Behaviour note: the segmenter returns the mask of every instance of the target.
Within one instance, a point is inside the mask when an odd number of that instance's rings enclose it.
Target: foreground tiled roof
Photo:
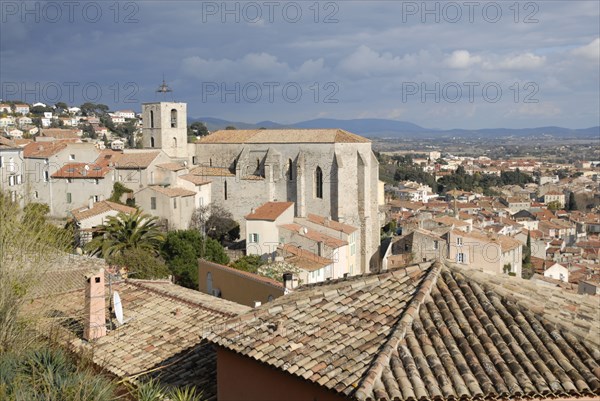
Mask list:
[[[107,335],[90,344],[80,339],[83,320],[84,291],[80,289],[43,302],[39,300],[33,303],[31,307],[45,307],[54,324],[58,323],[67,329],[66,337],[74,349],[93,349],[93,362],[105,370],[117,376],[134,382],[148,375],[158,378],[161,384],[171,386],[193,385],[204,392],[204,400],[216,400],[216,356],[213,347],[202,340],[202,332],[250,309],[248,307],[175,285],[166,281],[144,281],[130,280],[113,283],[112,288],[120,294],[124,312],[125,324],[108,331]],[[84,276],[80,275],[80,284],[84,284]]]
[[[371,143],[368,139],[341,129],[264,129],[262,130],[219,130],[207,136],[202,137],[197,143],[221,144],[230,143],[334,143]]]
[[[129,206],[124,205],[109,201],[103,200],[105,201],[96,202],[91,209],[86,206],[72,210],[71,213],[77,221],[81,221],[91,217],[111,211],[121,212],[126,213],[135,213],[137,209]]]
[[[365,400],[449,400],[533,398],[557,398],[600,395],[600,351],[594,343],[585,340],[570,328],[549,320],[533,308],[528,308],[458,272],[449,270],[438,261],[430,267],[411,267],[305,287],[228,322],[227,328],[210,332],[207,339],[223,347],[334,391],[350,399]]]
[[[221,331],[210,333],[208,339],[223,347],[278,368],[284,371],[346,394],[352,394],[362,378],[368,371],[378,350],[387,342],[388,336],[397,325],[406,325],[411,318],[409,313],[402,319],[412,299],[421,299],[428,290],[439,268],[421,271],[418,267],[375,275],[360,276],[345,280],[335,280],[326,285],[307,286],[267,304],[246,315],[228,322],[228,327]]]
[[[332,264],[333,260],[328,258],[322,257],[306,249],[302,249],[290,244],[286,244],[277,249],[282,252],[285,261],[294,265],[303,270],[311,272]]]
[[[268,202],[256,208],[252,213],[245,216],[245,220],[261,220],[274,221],[294,204],[293,202]]]

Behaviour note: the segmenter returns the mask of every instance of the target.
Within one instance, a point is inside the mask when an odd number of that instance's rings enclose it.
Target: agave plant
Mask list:
[[[202,401],[202,391],[198,392],[195,387],[191,386],[186,386],[182,388],[177,387],[173,388],[169,391],[168,396],[170,401]]]

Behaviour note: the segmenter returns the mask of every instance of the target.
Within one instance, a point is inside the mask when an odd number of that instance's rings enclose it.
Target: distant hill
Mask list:
[[[589,138],[600,138],[600,126],[581,129],[572,129],[553,126],[517,129],[501,128],[494,128],[473,130],[463,129],[450,129],[446,130],[425,128],[409,122],[385,119],[352,119],[348,120],[334,119],[315,119],[289,124],[282,124],[271,121],[261,121],[255,124],[242,122],[237,122],[209,117],[190,118],[188,122],[200,121],[204,122],[210,131],[222,129],[228,126],[233,126],[239,129],[280,128],[339,128],[368,137],[393,138],[427,137],[433,138],[469,137],[473,138],[484,137],[520,137],[543,136],[542,135]]]

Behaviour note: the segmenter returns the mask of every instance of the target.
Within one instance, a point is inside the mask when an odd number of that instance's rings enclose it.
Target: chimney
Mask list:
[[[255,305],[252,307],[257,308],[261,306],[261,301],[254,301],[253,305]]]
[[[295,278],[293,273],[283,273],[283,278],[284,288],[286,291],[286,293],[293,290],[297,287],[298,283],[298,279],[296,277]]]
[[[104,277],[104,269],[100,269],[98,272],[92,273],[86,276],[84,330],[83,338],[89,341],[102,337],[106,335],[106,320],[105,313],[106,307]]]

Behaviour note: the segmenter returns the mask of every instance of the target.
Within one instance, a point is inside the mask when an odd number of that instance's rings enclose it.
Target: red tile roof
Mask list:
[[[54,178],[69,178],[76,179],[99,178],[97,179],[103,178],[110,172],[110,168],[101,166],[94,163],[69,163],[64,165],[56,172],[51,176]]]
[[[274,221],[280,216],[287,210],[295,204],[292,202],[267,202],[257,208],[251,213],[245,216],[246,220],[261,220]]]

